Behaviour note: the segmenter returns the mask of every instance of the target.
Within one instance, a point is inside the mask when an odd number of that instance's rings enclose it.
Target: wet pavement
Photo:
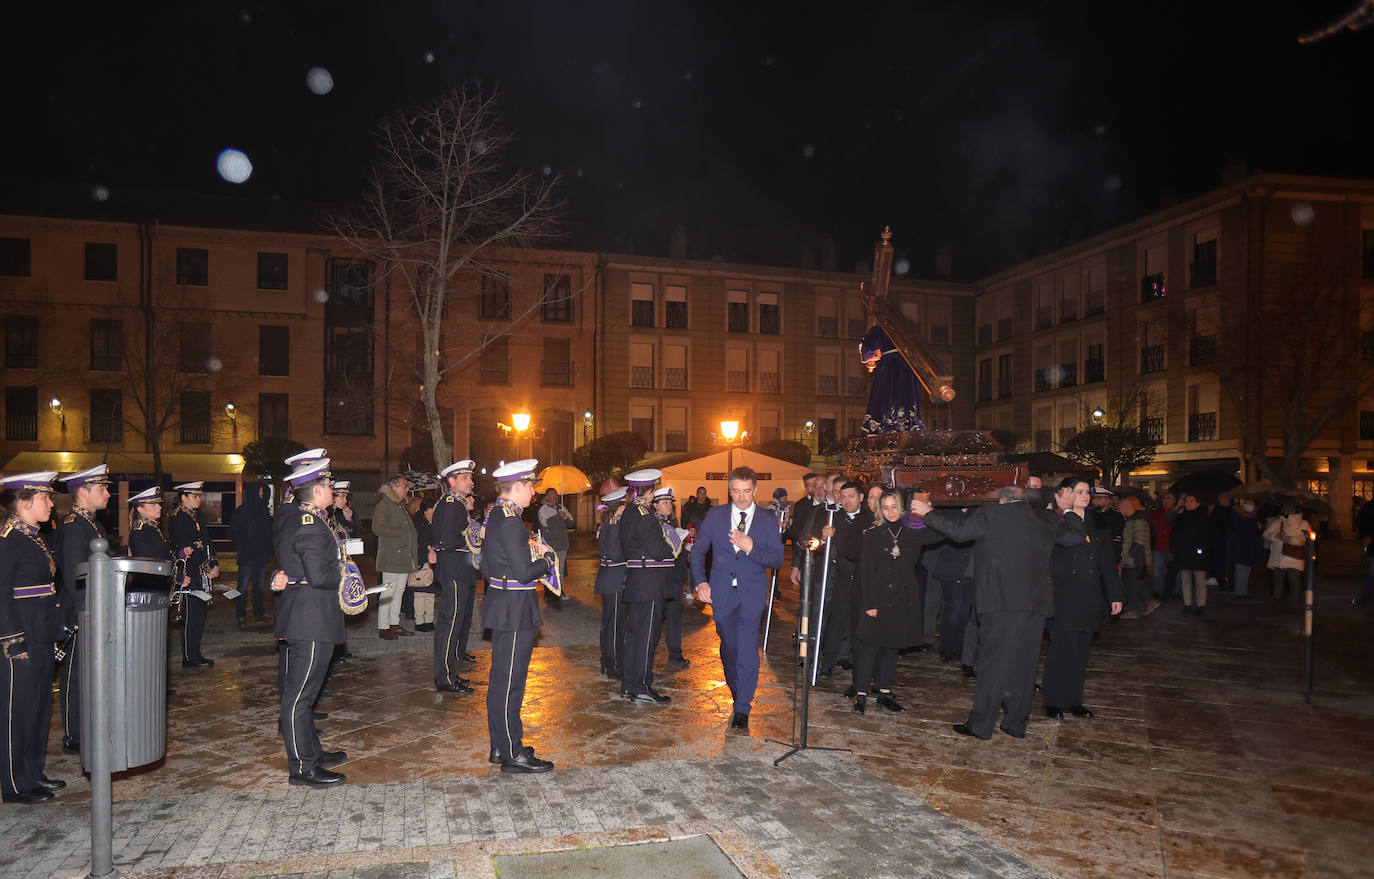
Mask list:
[[[1374,692],[1371,606],[1351,606],[1345,577],[1323,584],[1314,704],[1301,696],[1300,614],[1293,604],[1219,594],[1204,618],[1184,617],[1175,603],[1142,620],[1109,624],[1094,648],[1085,700],[1098,716],[1061,722],[1045,719],[1037,697],[1026,739],[969,740],[949,728],[966,717],[974,684],[931,652],[908,653],[899,663],[896,690],[908,711],[854,714],[839,693],[849,682],[844,672],[812,691],[810,745],[849,748],[853,753],[812,750],[772,767],[793,737],[795,599],[780,600],[748,735],[726,732],[730,710],[708,614],[695,603],[684,608],[684,647],[692,667],[667,666],[660,647],[656,688],[674,698],[665,708],[622,702],[617,683],[598,676],[598,599],[590,593],[595,559],[574,551],[568,601],[546,604],[524,709],[527,742],[558,765],[550,776],[504,776],[488,764],[484,692],[489,653],[475,631],[475,695],[438,694],[432,687],[430,635],[380,641],[371,613],[348,626],[352,660],[336,667],[320,727],[325,748],[347,750],[347,786],[325,792],[289,787],[276,721],[276,650],[268,623],[237,629],[230,602],[215,600],[204,648],[218,663],[208,671],[173,670],[166,759],[115,778],[115,861],[124,876],[495,876],[493,856],[710,837],[746,876],[1354,877],[1374,875]],[[0,877],[82,876],[89,868],[89,790],[74,757],[60,754],[60,728],[54,731],[48,773],[71,783],[51,805],[0,808]]]

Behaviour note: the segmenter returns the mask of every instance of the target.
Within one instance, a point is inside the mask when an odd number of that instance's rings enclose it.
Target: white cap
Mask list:
[[[146,489],[135,494],[130,497],[128,502],[132,505],[136,506],[148,503],[155,503],[159,504],[163,503],[163,498],[162,493],[159,487],[155,486]]]
[[[329,468],[331,459],[323,458],[304,463],[286,477],[287,481],[295,488],[323,479],[327,479],[330,475]]]
[[[627,493],[627,488],[623,486],[601,496],[600,500],[605,503],[610,503],[622,501],[625,497]]]
[[[675,500],[675,496],[671,487],[664,487],[655,491],[653,495],[653,500],[656,502],[662,500]]]
[[[110,485],[107,464],[101,464],[94,467],[75,473],[63,478],[69,490],[88,484],[97,484]]]
[[[624,479],[629,485],[637,487],[646,487],[658,482],[662,475],[661,469],[648,468],[634,471],[625,475]]]
[[[464,474],[471,474],[475,468],[475,460],[467,459],[456,462],[443,469],[439,475],[441,479]]]
[[[507,463],[497,468],[492,474],[497,482],[513,482],[527,479],[534,480],[538,464],[538,459],[525,459]]]
[[[51,484],[58,475],[57,471],[36,471],[9,475],[0,478],[0,489],[21,490],[29,490],[37,492],[51,493],[53,489]]]
[[[327,455],[327,451],[323,448],[315,448],[291,455],[284,459],[285,464],[294,468],[309,462],[325,459]]]
[[[195,481],[181,484],[174,486],[174,490],[183,493],[192,493],[197,494],[202,492],[204,484],[203,481]]]
[[[350,493],[351,489],[351,482],[347,480],[340,480],[333,483],[333,490],[338,493]]]
[[[1094,486],[1091,493],[1098,496],[1110,496],[1114,493],[1105,487],[1099,486]]]

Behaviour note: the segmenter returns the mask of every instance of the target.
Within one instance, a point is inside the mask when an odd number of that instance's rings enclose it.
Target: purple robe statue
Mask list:
[[[899,352],[881,325],[875,324],[866,334],[860,344],[861,359],[867,364],[877,363],[871,367],[874,375],[863,425],[864,433],[902,433],[926,429],[921,417],[920,399],[921,387],[913,371]]]

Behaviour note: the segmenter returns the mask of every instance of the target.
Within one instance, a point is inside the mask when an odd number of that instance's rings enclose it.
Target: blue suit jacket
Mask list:
[[[756,507],[748,533],[754,541],[754,547],[748,554],[736,552],[729,540],[732,518],[737,519],[738,512],[731,502],[710,508],[698,530],[692,553],[692,584],[706,582],[705,563],[708,548],[713,550],[712,570],[709,580],[712,591],[712,602],[732,588],[732,580],[737,580],[740,589],[750,585],[766,591],[768,570],[782,567],[784,553],[777,519],[772,512],[760,506]]]

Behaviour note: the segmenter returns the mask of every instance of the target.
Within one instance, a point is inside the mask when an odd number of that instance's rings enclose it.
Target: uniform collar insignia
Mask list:
[[[31,525],[16,516],[8,518],[8,522],[14,529],[28,537],[35,537],[39,535],[39,526]]]

